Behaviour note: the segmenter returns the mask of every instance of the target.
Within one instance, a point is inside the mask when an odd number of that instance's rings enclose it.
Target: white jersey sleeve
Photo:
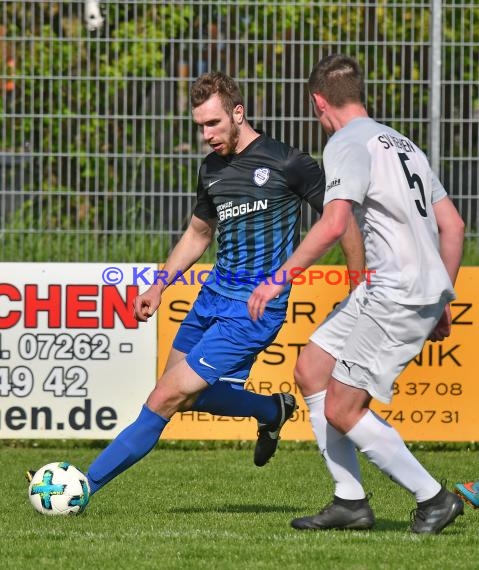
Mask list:
[[[454,297],[454,292],[450,279],[439,254],[439,241],[438,230],[432,204],[447,196],[444,188],[432,171],[424,153],[402,134],[369,118],[359,118],[353,120],[333,135],[326,146],[323,157],[326,183],[325,205],[335,199],[351,200],[359,204],[359,221],[363,236],[368,269],[374,271],[372,282],[377,294],[383,295],[399,303],[410,305],[432,304],[443,298],[451,301]]]
[[[434,204],[440,200],[447,196],[447,193],[443,186],[435,174],[431,170],[432,182],[432,203]]]
[[[326,146],[323,158],[324,169],[326,174],[326,189],[324,205],[334,199],[343,199],[352,200],[361,204],[365,197],[369,185],[370,175],[370,155],[366,146],[349,141],[340,139],[334,144]]]

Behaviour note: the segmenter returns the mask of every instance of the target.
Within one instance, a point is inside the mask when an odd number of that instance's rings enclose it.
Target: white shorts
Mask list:
[[[366,284],[362,283],[341,303],[328,316],[310,337],[311,341],[336,358],[336,363],[332,375],[337,380],[345,384],[365,390],[373,397],[382,402],[389,403],[392,398],[394,382],[410,361],[420,353],[427,338],[442,315],[446,302],[442,300],[433,305],[402,305],[381,297],[371,288],[366,288]]]

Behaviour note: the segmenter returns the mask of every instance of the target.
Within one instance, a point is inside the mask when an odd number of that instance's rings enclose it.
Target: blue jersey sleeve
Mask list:
[[[285,168],[288,185],[302,199],[306,201],[320,214],[322,214],[325,189],[325,179],[323,170],[319,167],[318,163],[308,154],[297,149],[291,149]]]

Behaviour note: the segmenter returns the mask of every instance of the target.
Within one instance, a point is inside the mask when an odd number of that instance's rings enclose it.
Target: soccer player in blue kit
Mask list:
[[[324,195],[324,176],[318,165],[309,155],[254,130],[246,119],[242,95],[236,83],[222,72],[210,72],[198,78],[191,88],[192,115],[205,141],[214,150],[203,161],[199,172],[196,205],[189,226],[167,259],[163,274],[168,276],[136,298],[134,304],[135,318],[145,322],[159,307],[163,292],[174,277],[190,268],[209,247],[217,230],[218,252],[211,278],[203,285],[195,302],[179,329],[164,371],[143,406],[137,419],[117,436],[90,465],[87,475],[92,494],[143,457],[153,448],[173,415],[178,411],[195,410],[228,416],[256,417],[258,423],[258,437],[254,454],[255,465],[263,466],[275,452],[282,427],[297,407],[292,394],[281,393],[268,396],[245,390],[244,385],[257,354],[272,343],[284,321],[290,288],[289,284],[268,306],[261,321],[252,321],[248,315],[247,300],[261,277],[272,275],[293,252],[299,242],[301,204],[304,199],[321,214]],[[359,228],[351,215],[349,228],[341,242],[350,271],[362,271],[364,260]]]

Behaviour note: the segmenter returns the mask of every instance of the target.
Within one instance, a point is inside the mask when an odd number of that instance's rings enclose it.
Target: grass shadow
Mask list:
[[[224,505],[192,506],[190,507],[177,507],[169,509],[166,511],[170,513],[183,514],[206,513],[212,512],[217,513],[282,513],[295,513],[303,510],[298,507],[275,505],[246,504],[226,504]]]

